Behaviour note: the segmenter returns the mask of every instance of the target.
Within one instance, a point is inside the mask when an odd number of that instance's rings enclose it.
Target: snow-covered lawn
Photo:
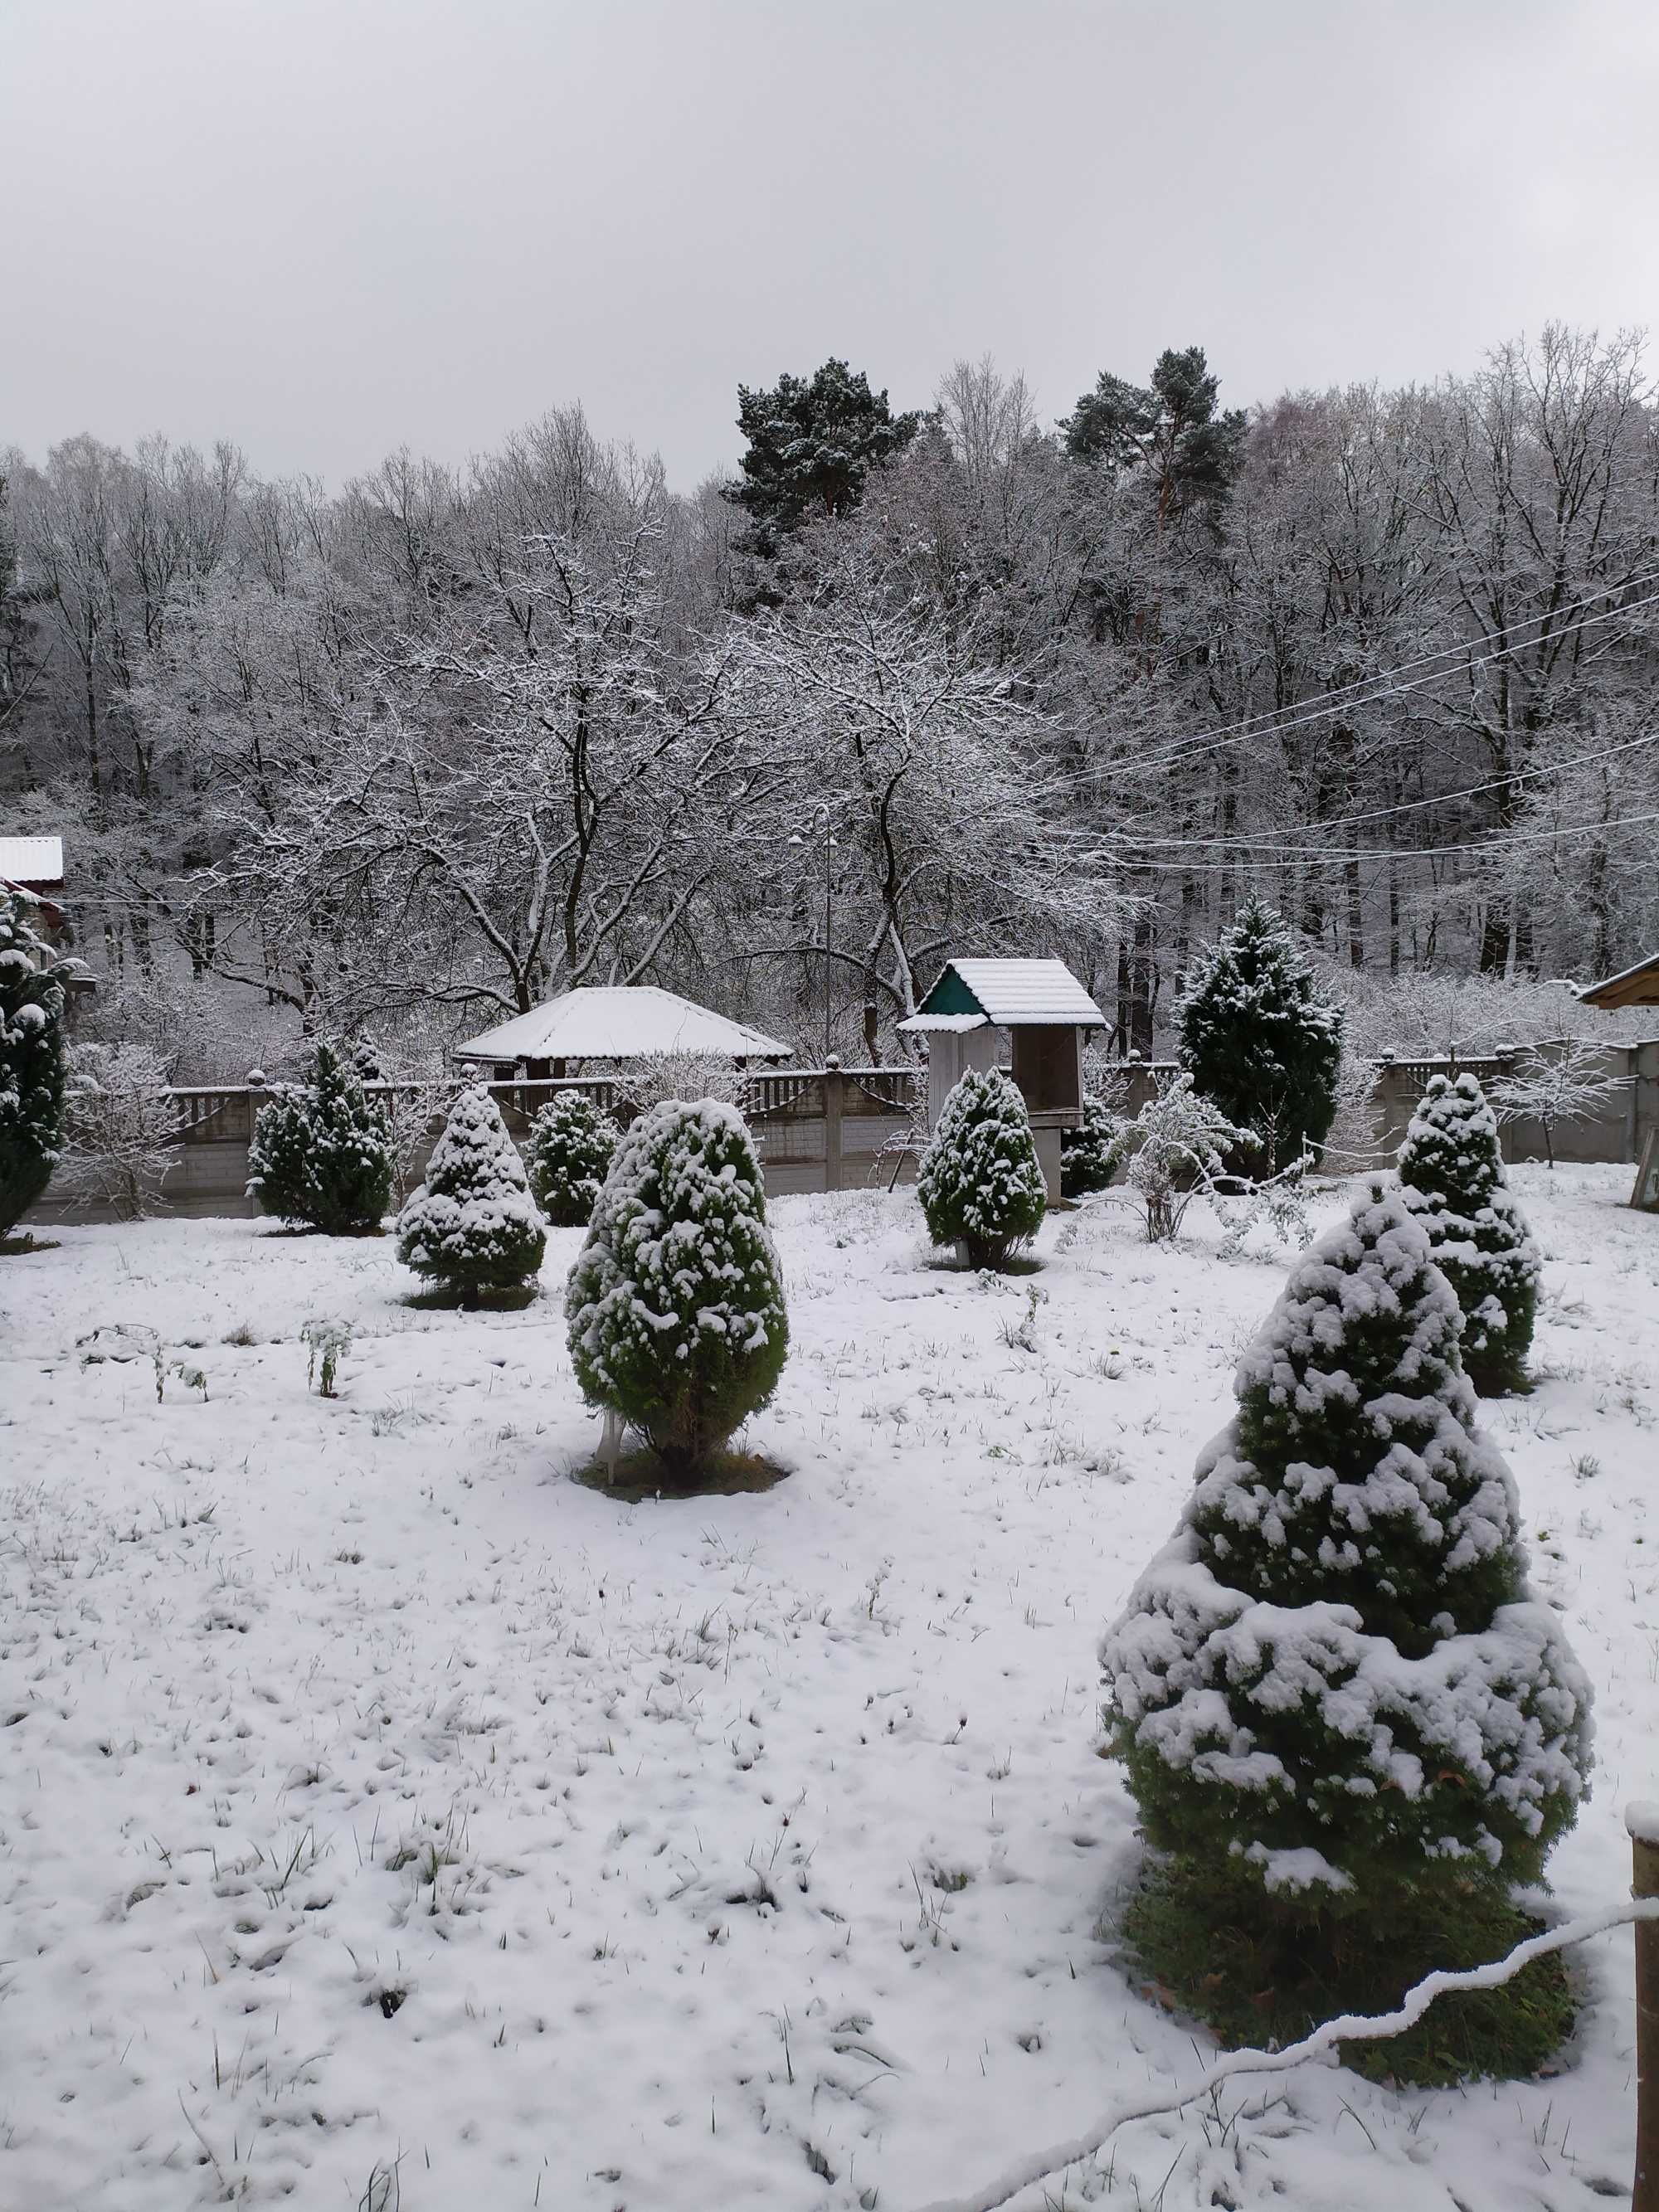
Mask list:
[[[1200,2045],[1121,1973],[1102,1924],[1136,1865],[1132,1802],[1094,1749],[1097,1632],[1174,1521],[1200,1443],[1231,1411],[1231,1364],[1283,1279],[1283,1255],[1223,1262],[1204,1222],[1180,1250],[1151,1251],[1121,1210],[1048,1222],[1039,1275],[988,1284],[930,1266],[913,1196],[785,1200],[773,1209],[790,1290],[793,1350],[777,1401],[746,1438],[794,1469],[770,1494],[623,1505],[567,1479],[598,1440],[565,1355],[558,1295],[579,1232],[554,1231],[538,1304],[483,1316],[413,1309],[390,1244],[288,1238],[245,1221],[67,1230],[58,1249],[0,1266],[0,2205],[155,2212],[225,2201],[410,2212],[913,2209],[1082,2124],[1115,2094],[1193,2078]],[[1548,1258],[1536,1395],[1492,1409],[1520,1484],[1538,1582],[1560,1606],[1600,1698],[1595,1797],[1553,1866],[1561,1909],[1612,1903],[1629,1882],[1624,1802],[1659,1792],[1659,1221],[1624,1211],[1627,1170],[1517,1177]],[[1630,1936],[1578,1954],[1589,2002],[1580,2042],[1548,2082],[1396,2096],[1334,2069],[1272,2078],[1200,2112],[1127,2130],[1097,2173],[1070,2175],[1066,2204],[1402,2212],[1587,2207],[1627,2187],[1634,2131]],[[207,1401],[175,1376],[159,1405],[149,1364],[78,1364],[76,1339],[118,1322],[150,1327],[206,1376]],[[307,1393],[303,1322],[340,1314],[356,1329],[337,1401]]]

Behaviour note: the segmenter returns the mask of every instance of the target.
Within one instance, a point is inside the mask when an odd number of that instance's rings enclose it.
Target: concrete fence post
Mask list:
[[[1637,1921],[1634,1929],[1637,2057],[1637,2142],[1632,2212],[1659,2212],[1659,1919]],[[1626,1819],[1632,1843],[1632,1896],[1638,1899],[1659,1898],[1659,1804],[1628,1806]]]
[[[839,1191],[843,1188],[842,1146],[842,1121],[846,1079],[836,1054],[828,1054],[822,1079],[824,1105],[824,1188],[826,1192]]]

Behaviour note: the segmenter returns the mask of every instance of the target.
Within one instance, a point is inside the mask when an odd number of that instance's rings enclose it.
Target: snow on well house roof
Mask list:
[[[1085,988],[1063,962],[1056,958],[964,958],[949,962],[915,1015],[897,1027],[924,1031],[940,1026],[938,1018],[972,1015],[1002,1027],[1042,1024],[1105,1028],[1107,1020]]]
[[[689,1051],[744,1060],[790,1060],[793,1055],[791,1047],[656,986],[580,987],[465,1042],[454,1053],[461,1060],[504,1062],[532,1060],[626,1060],[659,1053]]]
[[[61,837],[0,836],[0,878],[39,894],[62,890],[64,880],[63,842]]]

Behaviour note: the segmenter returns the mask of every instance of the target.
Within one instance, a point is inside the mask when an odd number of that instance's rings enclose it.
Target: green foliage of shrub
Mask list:
[[[0,890],[0,1237],[6,1237],[46,1188],[62,1152],[65,1081],[62,1030],[71,963],[52,960],[29,921],[24,902]]]
[[[523,1157],[532,1191],[547,1222],[558,1226],[586,1225],[616,1151],[617,1134],[610,1121],[585,1093],[570,1091],[559,1094],[536,1115],[526,1139]]]
[[[707,1099],[696,1104],[665,1101],[637,1119],[617,1147],[567,1290],[568,1337],[576,1376],[590,1402],[617,1413],[645,1437],[672,1480],[690,1480],[705,1468],[744,1419],[771,1399],[787,1354],[788,1332],[781,1269],[766,1223],[763,1180],[752,1139],[741,1115],[732,1106]]]
[[[1001,1269],[1018,1249],[1034,1237],[1045,1215],[1046,1189],[1024,1099],[1010,1077],[1000,1069],[967,1072],[951,1090],[921,1164],[917,1188],[930,1236],[937,1246],[957,1245],[975,1268]]]
[[[542,1265],[546,1232],[529,1186],[526,1170],[492,1097],[482,1087],[471,1087],[457,1098],[428,1161],[425,1182],[410,1196],[398,1218],[398,1258],[413,1271],[458,1293],[465,1304],[475,1304],[481,1291],[514,1290],[533,1279]]]
[[[1473,1074],[1431,1077],[1400,1151],[1399,1169],[1403,1201],[1428,1236],[1437,1261],[1451,1284],[1464,1316],[1462,1361],[1476,1389],[1487,1396],[1527,1389],[1527,1360],[1534,1332],[1541,1267],[1539,1253],[1509,1186],[1501,1155],[1496,1117]]]
[[[368,1101],[355,1069],[327,1045],[319,1045],[312,1085],[276,1086],[258,1117],[249,1152],[249,1191],[266,1213],[332,1235],[368,1234],[379,1230],[391,1200],[394,1167],[385,1121]]]

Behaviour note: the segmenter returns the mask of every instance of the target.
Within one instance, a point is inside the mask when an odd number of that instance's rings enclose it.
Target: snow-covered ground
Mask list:
[[[539,1303],[484,1316],[412,1309],[390,1244],[289,1238],[246,1221],[65,1230],[59,1249],[0,1268],[0,2206],[154,2212],[228,2201],[389,2212],[729,2212],[910,2211],[1083,2124],[1114,2096],[1193,2078],[1202,2043],[1123,1978],[1102,1928],[1136,1863],[1132,1808],[1116,1769],[1095,1757],[1096,1635],[1174,1521],[1200,1443],[1229,1413],[1231,1364],[1283,1279],[1283,1255],[1224,1262],[1204,1222],[1177,1251],[1151,1251],[1117,1209],[1048,1223],[1040,1275],[989,1285],[930,1266],[913,1196],[785,1200],[773,1212],[789,1280],[794,1349],[776,1402],[747,1438],[794,1470],[769,1494],[624,1505],[566,1479],[597,1442],[564,1352],[558,1292],[579,1233],[553,1233]],[[1559,1909],[1588,1911],[1626,1889],[1626,1800],[1659,1797],[1659,1221],[1626,1212],[1626,1169],[1516,1177],[1548,1256],[1536,1395],[1492,1409],[1521,1486],[1537,1581],[1564,1611],[1600,1698],[1595,1797],[1552,1864]],[[1272,2078],[1180,2118],[1127,2129],[1097,2172],[1068,2177],[1066,2205],[1377,2212],[1581,2208],[1628,2187],[1633,2130],[1631,1936],[1623,1930],[1577,1954],[1588,2000],[1581,2039],[1552,2081],[1398,2096],[1334,2069]],[[139,1364],[79,1364],[76,1340],[115,1322],[155,1328],[208,1391]],[[322,1315],[354,1323],[337,1401],[307,1393],[301,1324]]]

